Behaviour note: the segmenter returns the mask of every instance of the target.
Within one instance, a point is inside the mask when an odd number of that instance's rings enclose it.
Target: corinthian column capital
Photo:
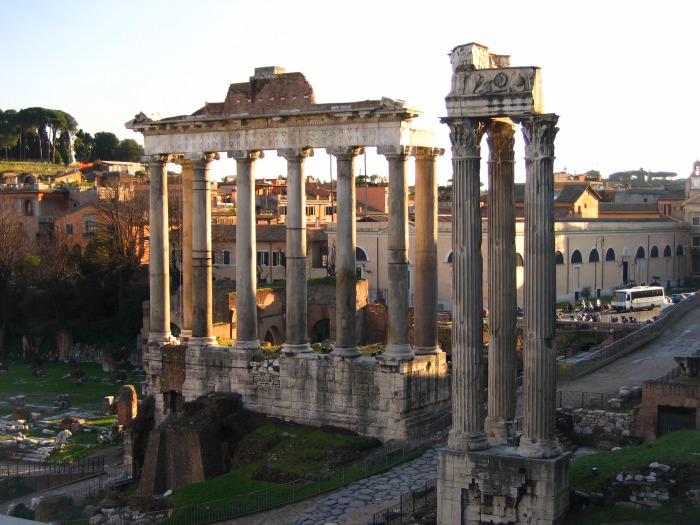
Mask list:
[[[494,162],[499,161],[514,161],[515,130],[515,126],[513,122],[509,120],[491,120],[487,126],[487,141],[489,148],[490,155],[490,160]]]
[[[553,114],[546,115],[535,115],[525,118],[520,121],[525,142],[526,148],[526,159],[534,160],[544,158],[554,159],[554,141],[559,128],[555,127],[558,121],[558,116]]]
[[[447,124],[450,129],[450,139],[452,147],[452,159],[480,159],[481,155],[481,141],[486,129],[486,125],[484,121],[480,119],[468,118],[459,118],[447,119],[441,119],[441,122]]]

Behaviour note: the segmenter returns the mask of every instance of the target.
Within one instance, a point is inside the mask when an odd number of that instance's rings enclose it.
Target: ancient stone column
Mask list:
[[[307,248],[305,211],[306,207],[306,198],[304,168],[304,162],[307,157],[313,155],[313,149],[307,148],[300,149],[278,149],[278,156],[283,156],[287,161],[287,202],[286,237],[286,339],[283,349],[286,354],[308,353],[312,352],[308,339],[307,314],[307,286],[306,263]]]
[[[236,228],[236,309],[237,335],[235,347],[240,349],[259,348],[260,344],[258,337],[256,292],[257,284],[256,261],[256,227],[255,204],[255,182],[254,169],[255,161],[264,156],[263,151],[228,151],[228,157],[235,159],[237,165],[236,188],[237,195],[236,206],[237,223]]]
[[[337,163],[337,209],[338,213],[337,224],[336,271],[336,342],[331,353],[336,357],[349,358],[355,358],[361,355],[357,345],[356,322],[357,303],[356,284],[356,194],[354,168],[354,160],[356,156],[363,153],[363,148],[328,148],[328,152],[336,157]]]
[[[192,335],[192,245],[193,197],[193,169],[191,160],[183,159],[181,163],[182,169],[182,211],[181,216],[182,223],[180,227],[181,237],[181,261],[182,265],[181,296],[181,313],[182,323],[180,335],[181,342],[187,341]]]
[[[555,438],[556,404],[555,278],[554,207],[553,174],[554,142],[558,117],[550,114],[528,117],[521,121],[526,148],[525,219],[525,229],[524,332],[523,423],[523,432],[518,450],[521,456],[533,458],[546,458],[561,455],[561,449]]]
[[[408,216],[406,166],[411,150],[402,146],[385,146],[378,148],[378,153],[384,155],[388,162],[389,186],[388,200],[389,204],[388,231],[388,318],[387,345],[383,359],[410,360],[414,355],[409,339],[409,296],[408,253]]]
[[[219,158],[218,153],[195,153],[187,156],[193,165],[193,169],[192,248],[192,335],[188,344],[192,346],[203,346],[216,344],[216,338],[212,335],[213,305],[212,278],[211,210],[211,192],[210,165],[212,161]]]
[[[491,445],[504,444],[512,434],[512,423],[515,416],[516,398],[516,336],[517,298],[515,266],[516,251],[515,246],[514,145],[515,125],[509,120],[492,120],[488,126],[487,139],[489,147],[488,200],[488,253],[489,311],[488,323],[489,331],[488,364],[488,407],[485,428]]]
[[[444,149],[419,147],[415,152],[415,245],[414,286],[414,350],[417,355],[424,355],[440,353],[437,325],[438,295],[438,270],[437,247],[438,232],[437,211],[437,189],[436,162],[438,157],[444,154]]]
[[[149,343],[170,343],[173,339],[170,332],[169,257],[168,218],[167,163],[171,160],[169,155],[154,155],[146,157],[145,161],[149,163],[150,185],[149,222],[149,273],[150,295],[150,318]]]
[[[452,148],[453,178],[453,226],[452,231],[453,269],[452,388],[452,429],[449,436],[448,445],[451,450],[481,450],[489,447],[484,430],[484,401],[483,322],[482,318],[483,302],[483,267],[481,251],[482,225],[480,206],[480,145],[484,130],[484,124],[480,119],[458,118],[441,121],[449,125]]]

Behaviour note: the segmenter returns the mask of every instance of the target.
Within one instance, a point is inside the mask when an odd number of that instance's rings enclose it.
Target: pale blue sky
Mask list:
[[[425,113],[417,121],[420,127],[435,130],[437,145],[448,150],[438,169],[441,182],[451,178],[447,127],[438,122],[445,113],[444,99],[450,88],[451,67],[447,53],[457,45],[478,41],[496,54],[510,54],[512,66],[540,66],[542,74],[545,111],[560,115],[554,169],[580,173],[594,168],[603,174],[639,168],[689,175],[694,161],[700,156],[700,40],[697,25],[700,15],[700,4],[683,0],[648,2],[618,0],[577,2],[557,1],[360,1],[355,2],[267,0],[127,0],[111,1],[0,0],[4,55],[0,78],[0,110],[37,106],[60,109],[72,114],[86,132],[111,131],[121,138],[142,139],[123,125],[138,112],[168,116],[193,113],[206,102],[224,101],[229,84],[247,81],[257,67],[276,65],[307,76],[319,102],[340,102],[388,97],[402,99]],[[274,177],[284,173],[284,165],[271,150],[258,166],[258,176]],[[307,167],[307,174],[328,179],[329,162],[324,152],[318,151]],[[370,149],[367,158],[369,172],[385,173],[385,162]],[[215,176],[234,173],[235,166],[228,159],[217,162]],[[516,173],[521,181],[524,167],[521,139],[516,145]]]

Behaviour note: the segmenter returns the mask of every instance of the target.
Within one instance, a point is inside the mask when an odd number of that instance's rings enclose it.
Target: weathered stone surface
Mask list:
[[[136,417],[138,410],[138,397],[135,388],[131,385],[124,385],[119,389],[117,403],[117,425],[127,425]]]
[[[36,507],[34,519],[41,522],[48,522],[71,519],[72,498],[64,494],[52,494],[44,496]]]
[[[235,449],[242,437],[261,424],[266,416],[254,414],[243,409],[241,405],[241,396],[237,394],[224,395],[213,394],[184,404],[182,415],[171,415],[151,433],[140,482],[139,490],[140,494],[161,494],[170,489],[197,482],[226,473],[230,470]]]

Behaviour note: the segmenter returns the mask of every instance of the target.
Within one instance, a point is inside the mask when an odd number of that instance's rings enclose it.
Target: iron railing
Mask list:
[[[429,506],[434,506],[436,502],[436,478],[426,482],[424,486],[401,495],[400,502],[374,514],[370,525],[400,525],[407,522],[419,511]]]

